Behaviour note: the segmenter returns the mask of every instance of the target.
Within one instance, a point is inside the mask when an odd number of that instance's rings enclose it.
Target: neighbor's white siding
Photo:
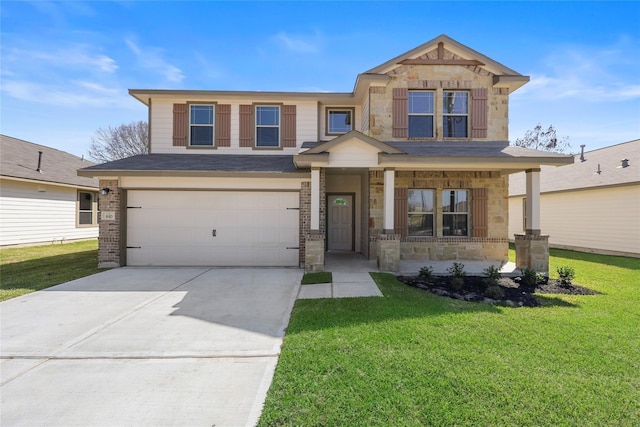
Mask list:
[[[318,133],[318,105],[316,101],[289,101],[281,99],[265,100],[264,103],[281,103],[285,105],[296,105],[296,135],[298,147],[279,150],[254,150],[250,148],[239,148],[239,106],[254,103],[245,99],[231,98],[224,98],[208,99],[204,98],[184,99],[164,97],[152,100],[151,113],[151,153],[160,153],[204,154],[211,153],[268,155],[279,154],[290,154],[297,153],[302,143],[306,141],[317,141]],[[217,149],[191,149],[184,147],[173,147],[173,103],[186,103],[190,101],[205,102],[214,102],[218,104],[229,104],[231,108],[231,146]]]
[[[76,210],[77,192],[76,188],[1,179],[0,184],[0,246],[11,245],[41,243],[56,241],[94,238],[98,238],[98,226],[76,226]]]
[[[541,194],[541,232],[550,236],[549,241],[551,246],[571,248],[586,251],[626,254],[640,256],[640,185],[635,185]],[[522,196],[509,198],[509,231],[511,236],[516,233],[522,233]]]

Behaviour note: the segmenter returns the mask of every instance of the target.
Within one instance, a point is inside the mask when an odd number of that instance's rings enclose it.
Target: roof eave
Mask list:
[[[290,172],[278,171],[217,171],[195,170],[119,170],[111,169],[112,170],[103,169],[97,170],[83,169],[78,171],[78,176],[93,177],[121,177],[125,176],[130,177],[236,177],[243,176],[255,178],[269,177],[290,178],[301,178],[308,177],[308,173],[303,171],[294,171]]]

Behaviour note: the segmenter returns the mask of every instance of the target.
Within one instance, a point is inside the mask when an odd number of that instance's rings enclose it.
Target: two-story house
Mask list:
[[[443,35],[357,76],[352,93],[253,92],[202,90],[130,90],[130,94],[149,108],[150,153],[82,169],[80,175],[100,177],[101,204],[99,263],[104,266],[134,265],[185,266],[304,266],[307,271],[323,270],[325,251],[352,251],[377,260],[381,271],[396,271],[401,260],[458,260],[507,261],[508,248],[508,174],[525,171],[527,176],[528,220],[526,233],[516,237],[518,265],[548,271],[547,237],[539,234],[539,166],[571,164],[573,157],[508,146],[508,95],[528,82],[529,78]]]

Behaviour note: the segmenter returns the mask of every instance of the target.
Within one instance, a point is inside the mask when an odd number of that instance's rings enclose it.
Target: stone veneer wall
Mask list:
[[[508,100],[509,92],[507,88],[493,88],[493,74],[478,66],[461,66],[455,67],[444,65],[413,66],[409,65],[402,65],[389,73],[390,80],[386,87],[371,87],[369,93],[369,135],[382,141],[403,140],[392,137],[393,116],[392,118],[393,88],[436,90],[435,109],[435,128],[437,139],[442,140],[442,90],[469,90],[477,88],[488,88],[487,108],[487,137],[482,140],[495,141],[508,141]],[[424,59],[437,59],[437,48],[423,55]],[[463,59],[456,55],[445,50],[445,59]]]
[[[521,269],[530,268],[540,273],[544,273],[548,274],[549,270],[549,235],[515,234],[516,267]]]
[[[446,171],[396,171],[394,185],[398,188],[421,189],[436,189],[437,206],[436,219],[436,237],[405,237],[400,239],[400,259],[413,261],[440,260],[508,261],[508,180],[498,172]],[[488,237],[442,237],[440,220],[442,213],[440,202],[442,189],[472,189],[475,188],[488,188]],[[383,217],[383,201],[384,183],[382,171],[370,171],[370,254],[369,259],[376,258],[379,243],[377,237],[382,231]],[[470,212],[469,217],[470,225],[472,221]]]
[[[304,266],[306,262],[306,241],[310,231],[311,209],[311,183],[308,181],[301,184],[299,208],[300,207],[300,229],[299,242],[300,240],[299,258],[300,266]],[[326,227],[326,174],[324,169],[321,169],[320,174],[320,234],[324,235]],[[324,252],[324,243],[322,248]]]
[[[118,185],[118,180],[99,180],[99,188],[109,188],[110,192],[106,195],[100,195],[99,200],[99,206],[100,216],[104,212],[115,212],[115,220],[107,220],[99,219],[99,237],[98,264],[99,268],[109,268],[121,266],[121,244],[120,240],[121,232],[121,208],[120,210],[121,191]]]

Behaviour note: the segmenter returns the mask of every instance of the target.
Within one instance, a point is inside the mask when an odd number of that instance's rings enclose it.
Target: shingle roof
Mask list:
[[[98,187],[98,180],[93,178],[81,177],[77,175],[77,170],[93,165],[94,163],[63,151],[3,135],[0,135],[0,176],[7,178],[14,178],[84,187]],[[38,169],[39,152],[42,152],[40,171]]]
[[[574,155],[574,163],[556,168],[542,166],[540,177],[540,189],[542,193],[549,192],[627,184],[632,183],[640,183],[640,139],[591,151],[584,152],[584,161],[580,160],[581,154]],[[523,173],[519,173],[510,176],[510,196],[526,194],[525,185],[525,177]],[[622,167],[621,159],[628,159],[628,167]]]
[[[301,172],[295,167],[291,155],[242,155],[220,154],[145,154],[131,157],[85,168],[86,172],[109,171],[180,171],[203,172],[277,172],[284,173]]]

